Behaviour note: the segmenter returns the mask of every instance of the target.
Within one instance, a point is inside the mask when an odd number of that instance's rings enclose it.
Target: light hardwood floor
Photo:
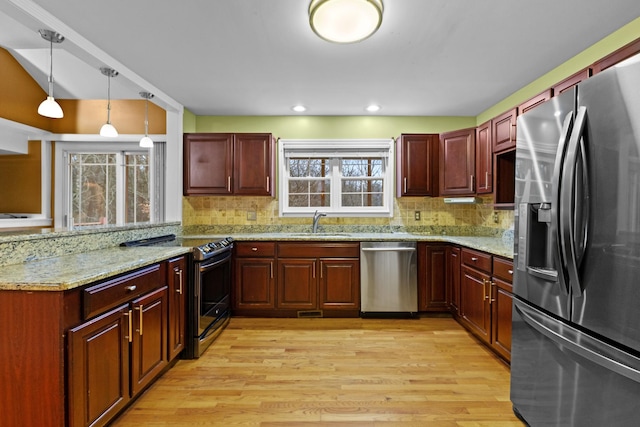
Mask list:
[[[124,413],[113,423],[113,427],[144,426],[258,426],[262,427],[369,426],[483,426],[492,427],[523,426],[512,413],[509,397],[509,368],[452,319],[428,317],[415,320],[341,319],[275,319],[233,318],[227,328],[199,360],[181,360],[167,372]]]

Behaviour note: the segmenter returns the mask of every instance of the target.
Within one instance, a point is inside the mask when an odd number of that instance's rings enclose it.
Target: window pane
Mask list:
[[[139,154],[129,154],[125,155],[126,172],[126,196],[125,201],[126,205],[125,216],[125,223],[129,223],[150,222],[150,187],[148,157],[146,153]]]
[[[378,177],[382,176],[382,159],[378,158],[372,159],[364,159],[360,158],[356,159],[347,158],[341,160],[341,170],[342,176],[349,177]]]
[[[116,224],[116,201],[115,197],[116,191],[115,154],[75,154],[70,156],[71,168],[71,206],[73,225],[82,226],[104,224]]]
[[[324,177],[329,175],[330,169],[330,163],[329,159],[311,158],[289,158],[289,175],[294,178],[301,177]]]

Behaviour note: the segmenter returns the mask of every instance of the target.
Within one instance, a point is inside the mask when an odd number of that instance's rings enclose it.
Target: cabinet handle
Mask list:
[[[473,257],[470,259],[474,262],[477,262],[478,260],[478,258],[477,257]]]
[[[402,192],[406,193],[407,191],[407,177],[404,177],[403,183],[404,181],[403,187],[404,185],[404,191]]]
[[[125,286],[125,290],[129,291],[130,292],[134,291],[135,289],[136,291],[137,286],[135,285],[128,285],[130,286]]]
[[[513,275],[513,270],[511,269],[509,269],[508,272],[510,275]]]
[[[489,299],[488,293],[486,288],[487,282],[487,280],[485,279],[483,279],[483,288],[484,298],[485,300]]]
[[[471,187],[470,189],[473,193],[475,186],[475,177],[474,175],[470,175],[470,181]]]
[[[131,344],[132,340],[132,311],[130,310],[128,310],[128,312],[123,314],[127,317],[128,321],[128,333],[126,337]]]
[[[312,265],[312,276],[315,280],[316,276],[316,268],[315,261]]]
[[[175,270],[178,276],[179,280],[179,287],[177,291],[178,293],[182,295],[183,291],[183,273],[182,269],[177,269]]]
[[[267,191],[269,191],[270,187],[270,178],[268,175],[266,178],[266,183]]]
[[[257,252],[258,250],[258,248],[257,247],[253,247],[250,249],[254,252]]]
[[[489,175],[487,170],[485,173],[485,188],[489,188]]]
[[[272,279],[274,278],[273,263],[274,262],[270,262],[270,278]]]
[[[491,304],[497,300],[494,298],[493,297],[493,287],[496,286],[495,282],[491,281],[490,282],[490,289],[491,297],[489,301],[490,305]]]
[[[139,335],[142,336],[143,334],[143,305],[141,305],[139,306],[134,308],[135,310],[139,310]]]
[[[231,176],[228,176],[228,180],[227,187],[228,192],[231,192]]]
[[[321,262],[320,269],[320,277],[322,280],[323,276],[323,271],[322,264]]]

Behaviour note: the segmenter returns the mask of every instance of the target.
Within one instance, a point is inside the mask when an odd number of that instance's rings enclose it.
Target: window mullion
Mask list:
[[[341,199],[342,189],[342,177],[340,171],[340,158],[333,158],[331,162],[331,203],[331,209],[335,211],[341,209],[342,205]]]

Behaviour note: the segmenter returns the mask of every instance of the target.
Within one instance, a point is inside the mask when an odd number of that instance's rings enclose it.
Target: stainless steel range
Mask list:
[[[187,289],[187,320],[186,333],[188,338],[182,358],[199,358],[203,353],[228,324],[230,316],[231,258],[233,243],[233,239],[229,237],[219,239],[181,238],[171,235],[166,235],[152,238],[126,242],[120,245],[125,246],[179,246],[191,248],[187,278],[189,285]]]

